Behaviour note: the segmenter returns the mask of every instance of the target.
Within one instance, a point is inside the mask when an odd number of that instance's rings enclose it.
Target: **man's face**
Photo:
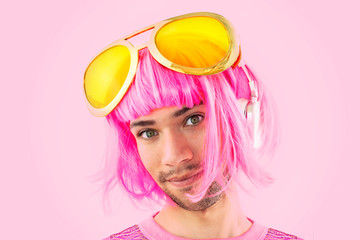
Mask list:
[[[130,123],[131,131],[136,140],[139,154],[142,161],[146,169],[157,183],[170,198],[182,208],[195,211],[205,209],[214,204],[220,197],[220,195],[213,197],[206,196],[198,202],[194,203],[186,196],[187,193],[192,194],[198,189],[202,179],[203,172],[201,167],[201,163],[203,158],[203,149],[205,138],[205,105],[198,105],[191,108],[183,108],[171,107],[158,109],[145,116],[140,117]],[[208,190],[208,193],[213,194],[219,190],[219,186],[214,182]]]

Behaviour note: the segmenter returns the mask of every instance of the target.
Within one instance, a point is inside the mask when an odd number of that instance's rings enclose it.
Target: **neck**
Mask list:
[[[251,226],[251,222],[247,219],[239,205],[239,198],[236,192],[229,189],[215,204],[205,210],[197,211],[188,211],[176,205],[174,206],[167,205],[156,215],[155,220],[162,228],[174,235],[185,238],[199,239],[204,238],[228,238],[238,236],[247,231]]]

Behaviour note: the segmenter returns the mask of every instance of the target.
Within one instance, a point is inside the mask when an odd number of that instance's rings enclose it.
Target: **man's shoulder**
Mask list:
[[[105,239],[103,240],[113,240],[117,239],[120,240],[125,240],[129,239],[134,240],[148,240],[141,232],[138,225],[134,225],[118,233],[112,235]]]
[[[302,238],[300,238],[294,235],[288,234],[284,232],[271,228],[269,228],[265,237],[264,240],[274,240],[278,239],[287,240],[297,239],[298,240],[302,240]]]

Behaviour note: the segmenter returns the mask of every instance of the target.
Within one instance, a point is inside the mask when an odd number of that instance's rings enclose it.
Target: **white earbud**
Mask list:
[[[247,109],[249,102],[249,100],[247,99],[241,98],[236,101],[238,101],[238,105],[240,109],[240,110],[244,115],[247,119]]]

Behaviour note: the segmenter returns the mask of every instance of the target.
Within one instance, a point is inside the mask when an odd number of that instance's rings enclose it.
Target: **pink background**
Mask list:
[[[138,222],[149,215],[149,211],[142,211],[134,207],[125,196],[118,196],[118,205],[111,214],[103,214],[100,194],[88,177],[97,171],[104,153],[106,127],[104,118],[94,118],[86,108],[82,88],[83,73],[90,59],[107,44],[142,27],[169,17],[195,11],[212,11],[222,14],[231,20],[239,32],[242,42],[244,58],[263,78],[271,90],[278,104],[282,129],[282,140],[279,150],[270,166],[278,181],[268,189],[255,192],[254,197],[244,196],[244,207],[249,216],[266,225],[310,239],[356,239],[359,220],[359,146],[358,142],[359,122],[359,31],[358,2],[349,0],[341,1],[297,1],[242,1],[238,0],[224,1],[196,0],[170,1],[161,0],[143,1],[136,0],[128,1],[113,0],[95,1],[54,1],[37,0],[7,2],[1,6],[1,102],[2,106],[1,125],[1,195],[0,214],[2,239],[100,239]]]

